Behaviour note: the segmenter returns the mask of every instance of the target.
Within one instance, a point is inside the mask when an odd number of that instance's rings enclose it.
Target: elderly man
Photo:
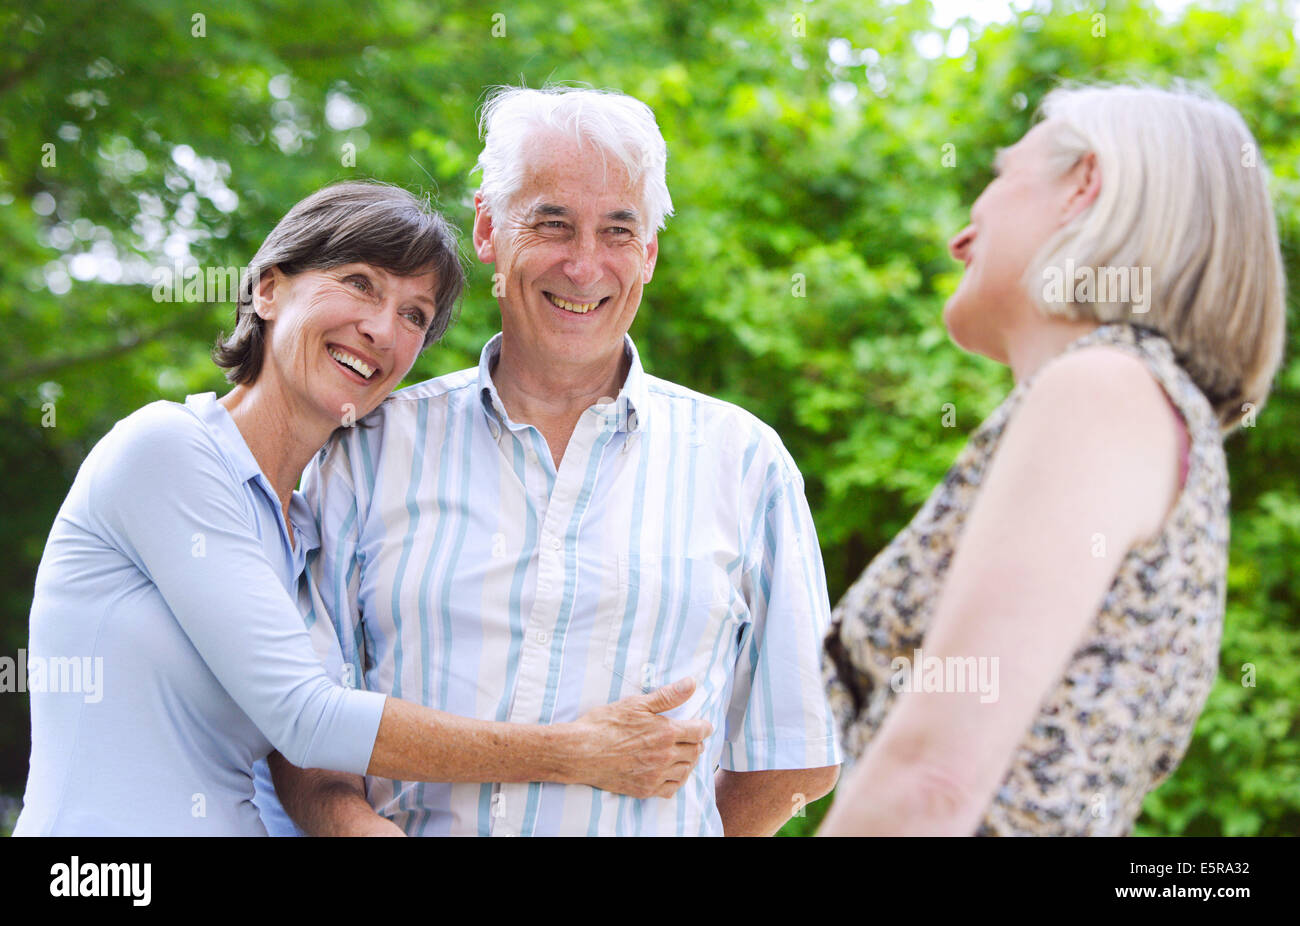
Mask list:
[[[326,775],[277,776],[286,807],[309,832],[374,831],[374,811],[409,835],[772,834],[805,804],[830,791],[841,759],[820,683],[819,652],[830,614],[822,564],[799,473],[773,431],[743,410],[647,375],[627,334],[656,265],[658,232],[672,207],[665,181],[665,145],[649,107],[621,94],[562,88],[500,91],[486,106],[473,241],[478,258],[492,265],[503,330],[483,348],[479,366],[402,390],[321,454],[305,486],[321,524],[322,553],[313,570],[348,661],[361,685],[465,716],[541,724],[573,719],[592,707],[689,675],[698,683],[693,697],[670,715],[703,717],[714,725],[705,755],[675,797],[637,800],[577,784],[417,784]]]

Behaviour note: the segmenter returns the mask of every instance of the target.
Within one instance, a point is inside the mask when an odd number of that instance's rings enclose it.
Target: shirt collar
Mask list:
[[[624,334],[624,352],[630,362],[628,374],[609,414],[615,416],[618,431],[633,432],[645,430],[648,409],[646,376],[636,348],[629,335]],[[491,428],[510,427],[511,423],[491,375],[492,368],[500,354],[502,334],[498,333],[483,347],[478,368],[478,385],[483,408]]]
[[[238,479],[244,482],[258,480],[269,498],[278,505],[274,491],[264,474],[227,409],[217,401],[214,392],[186,396],[185,404],[218,439],[228,460],[233,464]],[[289,518],[297,533],[297,552],[299,556],[320,546],[318,527],[305,499],[299,491],[294,491],[290,499]]]

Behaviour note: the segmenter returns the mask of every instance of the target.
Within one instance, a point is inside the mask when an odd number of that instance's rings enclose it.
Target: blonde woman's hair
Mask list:
[[[1156,330],[1170,342],[1179,360],[1213,406],[1225,434],[1265,401],[1283,352],[1285,320],[1285,277],[1266,171],[1255,140],[1235,109],[1207,93],[1180,85],[1171,90],[1131,86],[1059,87],[1045,96],[1039,112],[1048,124],[1053,169],[1063,173],[1092,151],[1101,175],[1101,189],[1094,203],[1048,241],[1027,270],[1026,287],[1042,311],[1049,315],[1103,323],[1124,322]],[[1065,279],[1073,286],[1082,267],[1092,267],[1100,282],[1102,269],[1133,268],[1135,273],[1149,272],[1149,292],[1103,302],[1097,297],[1124,295],[1123,287],[1097,288],[1092,302],[1049,297],[1045,279]]]

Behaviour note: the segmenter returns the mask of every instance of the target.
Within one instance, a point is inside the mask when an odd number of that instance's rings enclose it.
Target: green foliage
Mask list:
[[[669,145],[669,180],[677,210],[662,238],[659,265],[632,332],[651,373],[742,404],[776,427],[805,474],[834,601],[928,494],[973,428],[1010,387],[1005,369],[956,350],[943,331],[939,313],[959,274],[944,248],[987,179],[993,151],[1026,131],[1040,98],[1059,80],[1198,79],[1243,111],[1271,167],[1289,277],[1297,278],[1300,111],[1294,25],[1278,2],[1230,4],[1168,18],[1145,0],[1106,2],[1103,12],[1066,0],[987,26],[969,21],[938,30],[919,0],[573,2],[505,7],[471,2],[278,5],[237,0],[210,7],[198,37],[192,5],[168,0],[124,0],[103,9],[47,1],[0,13],[0,310],[7,336],[0,344],[0,500],[8,527],[0,541],[0,653],[24,646],[34,569],[50,524],[85,452],[119,418],[150,401],[225,387],[206,350],[234,316],[231,304],[153,302],[150,284],[85,279],[84,251],[147,268],[171,265],[164,242],[178,235],[201,265],[244,265],[287,207],[329,181],[369,176],[430,193],[462,230],[470,228],[477,108],[490,84],[573,80],[632,92],[655,108]],[[1297,705],[1300,689],[1300,583],[1292,567],[1299,546],[1300,338],[1292,326],[1286,368],[1259,423],[1230,440],[1234,534],[1222,671],[1182,767],[1147,801],[1142,833],[1297,833],[1300,813]],[[417,363],[412,381],[470,365],[499,322],[487,268],[475,263],[459,324]],[[19,794],[26,775],[26,699],[0,698],[0,790]],[[809,833],[825,809],[822,800],[783,832]],[[345,99],[364,110],[364,124],[326,116]],[[958,56],[921,54],[931,32]],[[1255,687],[1241,685],[1244,663],[1255,666]],[[49,402],[58,414],[55,427],[41,427]],[[949,403],[957,426],[941,425]]]

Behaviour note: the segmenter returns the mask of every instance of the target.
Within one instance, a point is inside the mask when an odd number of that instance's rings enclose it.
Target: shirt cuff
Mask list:
[[[339,693],[339,699],[330,723],[324,726],[322,734],[317,736],[305,767],[325,769],[364,775],[368,769],[387,696],[379,692],[344,688]]]

